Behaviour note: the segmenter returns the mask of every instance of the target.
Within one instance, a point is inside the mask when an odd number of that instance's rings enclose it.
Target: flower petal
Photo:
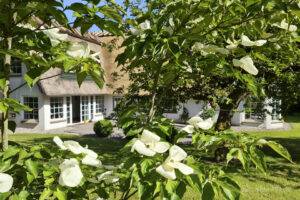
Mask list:
[[[268,41],[266,40],[257,40],[256,42],[255,40],[255,45],[258,46],[262,46]]]
[[[241,44],[244,46],[254,46],[255,44],[255,42],[251,41],[247,36],[243,35],[241,37]]]
[[[188,125],[183,128],[181,129],[184,131],[190,134],[192,134],[194,131],[194,126],[190,125]]]
[[[190,125],[195,126],[196,126],[196,124],[204,120],[202,118],[198,116],[195,116],[191,118],[187,121]]]
[[[256,75],[258,74],[258,70],[257,69],[254,65],[252,60],[251,57],[247,56],[244,57],[239,60],[233,59],[233,65],[239,67],[240,67],[246,71],[251,74]]]
[[[64,169],[78,165],[79,165],[78,161],[74,158],[70,158],[72,159],[65,159],[64,162],[59,165],[60,170],[63,171]]]
[[[167,171],[167,169],[162,166],[164,165],[161,165],[156,168],[156,172],[163,176],[164,177],[168,179],[175,180],[176,178],[175,170],[173,169],[168,169]]]
[[[12,187],[13,183],[13,178],[8,174],[4,173],[0,173],[0,193],[4,193],[9,192],[9,191]]]
[[[148,130],[144,130],[141,136],[141,141],[145,143],[149,143],[156,142],[160,141],[160,137],[154,133]]]
[[[56,135],[53,139],[53,141],[59,148],[63,150],[67,150],[67,149],[64,144],[62,140],[57,136]]]
[[[214,124],[211,118],[209,118],[201,122],[197,123],[197,128],[204,129],[202,130],[207,130],[211,128],[213,125]]]
[[[83,153],[84,151],[84,149],[78,142],[70,140],[68,141],[66,141],[65,140],[64,145],[68,150],[77,155]]]
[[[169,153],[169,158],[174,160],[175,161],[179,162],[183,160],[187,157],[187,154],[183,149],[176,145],[174,145],[170,148]]]
[[[87,155],[82,159],[82,163],[86,165],[97,167],[100,167],[102,164],[100,160],[94,157]]]
[[[94,158],[97,158],[98,156],[99,155],[95,152],[87,148],[83,148],[82,153]]]
[[[178,169],[179,171],[185,175],[188,175],[194,173],[194,170],[190,167],[189,166],[179,162],[174,162],[176,163],[173,163],[174,168]]]
[[[83,175],[78,165],[77,165],[75,166],[74,166],[66,168],[63,170],[62,171],[59,178],[59,184],[63,186],[74,187],[78,186],[80,184],[81,180],[83,177]]]
[[[75,43],[71,45],[67,51],[67,54],[73,57],[83,58],[87,58],[90,54],[90,50],[88,44],[89,43],[83,42],[77,42],[79,43]]]
[[[158,153],[163,153],[167,151],[170,147],[169,143],[165,142],[157,142],[155,143],[154,144],[154,145],[150,147],[150,149]]]
[[[136,150],[138,153],[146,156],[153,156],[157,153],[156,152],[146,147],[146,146],[142,141],[138,140],[136,140],[132,147],[132,149]]]

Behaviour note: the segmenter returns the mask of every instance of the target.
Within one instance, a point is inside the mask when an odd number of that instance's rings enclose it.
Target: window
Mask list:
[[[12,56],[11,63],[11,67],[12,75],[16,75],[18,76],[22,75],[22,61],[20,59],[13,57]]]
[[[96,106],[95,104],[96,108],[96,113],[103,113],[104,111],[104,96],[97,96],[96,95],[95,100]]]
[[[67,123],[70,124],[71,122],[71,98],[70,97],[66,97],[66,101],[67,107],[66,106],[67,110]]]
[[[51,115],[51,119],[59,119],[63,118],[63,97],[51,97],[50,100],[50,105]]]
[[[113,108],[116,108],[117,104],[121,101],[122,97],[113,97]]]
[[[91,95],[90,100],[91,104],[90,105],[91,119],[95,118],[94,117],[94,97],[92,96]]]
[[[81,99],[81,111],[82,121],[85,121],[89,119],[89,108],[88,103],[89,105],[89,100],[88,96],[82,96]]]
[[[38,120],[38,97],[24,97],[23,100],[24,105],[25,105],[31,108],[33,110],[31,111],[24,111],[24,119],[34,119]]]

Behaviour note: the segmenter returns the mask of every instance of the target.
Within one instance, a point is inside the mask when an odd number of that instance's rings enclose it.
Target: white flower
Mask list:
[[[293,32],[297,31],[297,26],[295,25],[290,24],[290,26],[286,21],[286,19],[283,19],[280,24],[278,23],[273,24],[273,26],[275,26],[282,29],[287,30],[291,32]]]
[[[97,167],[100,167],[102,164],[100,160],[92,156],[88,155],[87,155],[82,159],[82,163],[86,165]]]
[[[140,34],[140,31],[138,29],[134,28],[130,28],[130,33],[131,31],[132,35],[136,35],[136,36]]]
[[[199,42],[196,42],[192,47],[192,51],[200,51],[203,56],[205,56],[209,54],[220,53],[225,55],[229,53],[229,51],[227,49],[219,47],[215,45],[206,45]]]
[[[5,173],[0,173],[0,193],[5,193],[9,191],[12,187],[13,183],[13,178],[9,175]]]
[[[90,55],[90,49],[88,43],[84,42],[76,42],[78,43],[73,43],[69,48],[67,51],[67,54],[73,57],[84,58],[88,58]]]
[[[175,145],[174,145],[170,148],[169,152],[169,156],[168,157],[163,164],[156,168],[157,173],[158,173],[168,179],[174,180],[175,179],[176,179],[175,169],[177,169],[182,173],[185,175],[188,175],[193,173],[194,171],[192,168],[180,162],[182,161],[187,157],[187,153],[182,149],[179,147]]]
[[[61,149],[63,150],[67,150],[67,149],[64,144],[62,140],[57,136],[56,135],[53,139],[54,143]]]
[[[97,160],[98,155],[97,153],[87,148],[82,147],[78,142],[72,140],[66,141],[63,142],[59,137],[55,136],[53,139],[54,142],[58,145],[60,149],[64,150],[68,150],[77,155],[82,154],[86,155],[85,156],[82,160],[82,162],[83,164],[93,166],[98,167],[102,165],[101,161],[98,158]]]
[[[140,139],[136,139],[132,147],[131,151],[133,152],[134,150],[143,155],[148,156],[153,156],[157,153],[162,153],[166,152],[169,148],[169,144],[166,142],[160,142],[160,140],[161,138],[155,134],[147,130],[144,130],[142,134]]]
[[[151,29],[151,25],[149,20],[146,20],[146,21],[140,24],[139,26],[141,30],[146,30]]]
[[[68,35],[66,34],[59,33],[59,28],[51,28],[41,31],[48,36],[51,42],[52,46],[54,46],[58,45],[61,41],[65,41],[68,37]]]
[[[193,117],[187,121],[189,125],[185,126],[182,130],[186,132],[191,134],[192,133],[196,130],[194,129],[199,129],[206,130],[210,129],[213,126],[214,122],[213,123],[212,118],[207,118],[209,119],[204,120],[200,117],[199,116],[195,116]]]
[[[231,49],[236,49],[238,47],[239,43],[239,42],[235,40],[231,41],[232,40],[228,39],[225,41],[229,44],[225,47],[228,49],[233,50]]]
[[[244,46],[261,46],[263,45],[268,41],[264,40],[251,41],[247,36],[243,35],[241,37],[241,44]]]
[[[247,56],[244,57],[239,60],[235,59],[233,59],[233,65],[237,67],[240,67],[246,71],[251,74],[256,75],[258,74],[258,70],[257,69],[254,65],[253,61],[252,61],[251,57]]]
[[[119,181],[119,178],[113,175],[113,171],[109,171],[105,172],[101,174],[97,177],[99,181],[103,180],[109,183],[115,183]]]
[[[71,140],[67,141],[66,142],[65,140],[64,145],[67,149],[68,150],[77,155],[83,153],[84,151],[84,149],[78,142]]]
[[[71,187],[75,187],[79,185],[83,176],[83,175],[79,166],[79,164],[77,160],[73,158],[69,159],[65,159],[64,161],[59,167],[61,171],[61,173],[59,179],[59,184],[63,186]]]

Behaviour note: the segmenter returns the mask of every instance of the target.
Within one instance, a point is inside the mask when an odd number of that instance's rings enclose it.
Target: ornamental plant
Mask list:
[[[57,137],[52,140],[58,145],[55,147],[48,147],[41,145],[36,145],[33,147],[15,146],[11,146],[4,152],[0,153],[0,199],[57,199],[61,200],[74,199],[94,199],[101,198],[105,199],[109,198],[110,194],[117,190],[118,184],[118,178],[112,173],[112,169],[108,170],[102,164],[97,153],[91,150],[86,147],[82,147],[78,142],[70,140],[64,141]]]

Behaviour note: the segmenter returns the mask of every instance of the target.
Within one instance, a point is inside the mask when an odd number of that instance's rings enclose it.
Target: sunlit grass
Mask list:
[[[262,137],[279,142],[289,150],[295,163],[290,163],[281,158],[275,157],[276,158],[268,157],[269,172],[266,174],[259,173],[253,169],[248,175],[240,169],[229,169],[229,172],[239,184],[242,190],[241,199],[248,200],[295,200],[300,199],[300,115],[295,115],[285,119],[292,124],[292,130],[284,131],[270,131],[252,132],[249,134]],[[127,141],[106,139],[90,136],[81,137],[76,135],[66,135],[60,134],[59,136],[65,140],[70,139],[76,140],[83,145],[87,145],[92,149],[98,152],[104,164],[110,164],[119,163],[123,160],[118,154],[119,150],[126,144]],[[15,142],[30,146],[42,143],[46,145],[52,144],[53,134],[17,134],[15,135],[11,135],[10,139]],[[198,195],[191,191],[186,194],[184,200],[200,199]],[[270,151],[266,153],[273,155]],[[134,200],[137,197],[133,197]]]

